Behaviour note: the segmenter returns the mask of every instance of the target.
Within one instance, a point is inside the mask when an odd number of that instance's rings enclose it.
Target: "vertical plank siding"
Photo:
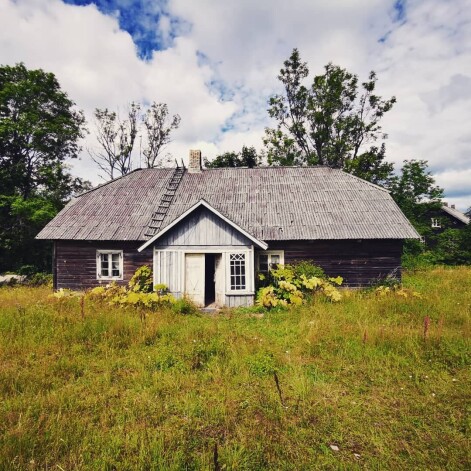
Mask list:
[[[176,251],[161,251],[155,253],[155,261],[154,265],[155,269],[155,279],[154,277],[155,284],[165,284],[171,293],[176,297],[181,297],[184,289],[182,285],[182,275],[181,277],[184,253]]]
[[[329,276],[342,276],[344,280],[344,285],[354,287],[366,286],[392,273],[397,277],[401,278],[401,259],[403,240],[341,240],[319,241],[283,241],[269,242],[269,250],[284,250],[285,264],[293,263],[303,260],[313,260],[315,264],[321,266]]]
[[[144,265],[153,266],[152,253],[152,247],[140,253],[136,250],[142,243],[125,241],[121,242],[113,241],[108,242],[96,241],[55,241],[55,289],[65,288],[76,290],[83,290],[97,286],[101,284],[106,284],[110,281],[97,280],[96,271],[96,250],[123,250],[123,280],[116,282],[120,284],[127,284],[137,268]]]
[[[189,215],[166,234],[161,237],[156,243],[160,246],[249,246],[253,243],[233,227],[228,224],[218,216],[205,208],[199,208]]]
[[[225,306],[230,307],[245,307],[254,305],[255,297],[254,295],[230,295],[226,294],[225,297],[226,301],[225,302]]]

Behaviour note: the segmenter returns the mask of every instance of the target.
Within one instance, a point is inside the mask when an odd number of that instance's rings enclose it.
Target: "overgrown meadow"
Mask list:
[[[439,268],[405,276],[402,294],[367,291],[346,292],[340,304],[315,298],[311,304],[283,311],[258,312],[254,310],[224,311],[218,315],[178,314],[167,308],[155,313],[112,307],[86,299],[82,309],[80,298],[53,298],[48,288],[0,288],[0,469],[114,470],[135,469],[287,469],[470,469],[470,399],[471,268],[443,269]]]

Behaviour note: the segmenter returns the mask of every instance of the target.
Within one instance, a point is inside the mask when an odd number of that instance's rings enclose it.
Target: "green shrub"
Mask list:
[[[31,286],[47,286],[52,288],[53,284],[53,275],[48,273],[34,273],[33,275],[29,276],[26,280],[26,284],[27,284]]]
[[[308,278],[315,277],[325,279],[326,275],[324,271],[321,267],[316,265],[312,260],[302,260],[287,266],[292,268],[297,278],[302,276],[300,275],[304,275]]]
[[[199,311],[198,307],[189,299],[185,297],[178,299],[173,303],[172,307],[172,311],[178,314],[189,315],[198,313]]]
[[[29,277],[33,275],[37,272],[37,268],[33,265],[23,265],[17,270],[17,274],[21,276],[24,276]]]
[[[257,304],[268,308],[279,307],[286,307],[289,305],[300,305],[305,301],[306,297],[315,293],[320,293],[327,298],[334,302],[340,301],[341,296],[338,290],[334,285],[341,285],[343,281],[342,277],[332,278],[323,278],[314,276],[308,277],[303,273],[299,273],[306,270],[307,265],[303,266],[297,274],[294,267],[289,265],[280,265],[275,269],[270,270],[270,276],[271,284],[267,286],[260,288],[257,294]]]
[[[119,285],[113,282],[105,286],[99,286],[88,292],[87,296],[99,300],[105,301],[112,305],[125,306],[129,306],[154,310],[163,305],[170,305],[174,303],[175,299],[168,291],[166,285],[156,285],[154,291],[152,283],[152,272],[148,266],[142,266],[136,270],[127,287]]]
[[[128,284],[129,290],[134,292],[149,293],[153,291],[153,287],[152,270],[146,264],[137,269]]]

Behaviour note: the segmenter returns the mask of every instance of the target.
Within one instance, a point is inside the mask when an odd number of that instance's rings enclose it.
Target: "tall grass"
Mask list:
[[[404,277],[405,286],[420,293],[422,297],[378,296],[371,292],[348,292],[341,304],[316,301],[303,308],[257,315],[248,310],[226,311],[217,317],[176,315],[169,310],[143,315],[136,312],[85,302],[83,319],[79,298],[55,300],[45,288],[0,288],[0,469],[298,469],[465,469],[470,467],[469,438],[471,268],[436,269]],[[431,320],[424,336],[424,318]]]

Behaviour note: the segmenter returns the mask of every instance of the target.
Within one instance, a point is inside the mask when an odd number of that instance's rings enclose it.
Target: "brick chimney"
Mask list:
[[[452,204],[451,207],[451,209],[455,209],[455,204]]]
[[[189,155],[189,161],[188,172],[191,173],[200,173],[202,170],[202,164],[201,151],[199,150],[190,150]]]
[[[443,202],[444,207],[445,206],[448,206],[448,202]]]

